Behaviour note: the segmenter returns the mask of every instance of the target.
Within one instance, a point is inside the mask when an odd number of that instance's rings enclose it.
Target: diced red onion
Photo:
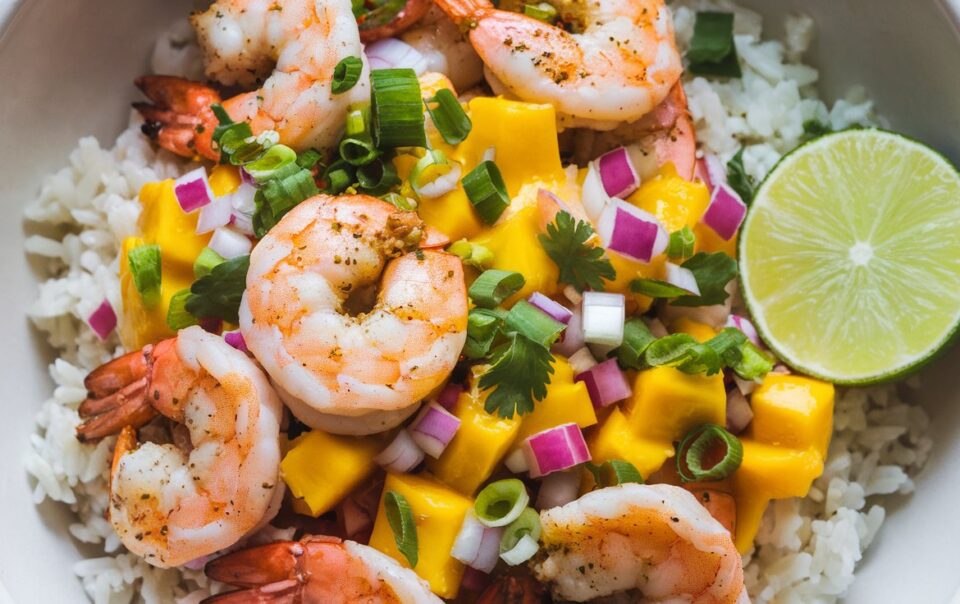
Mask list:
[[[575,306],[581,304],[582,300],[582,295],[574,286],[570,285],[566,285],[562,291],[563,295]]]
[[[239,171],[241,179],[241,183],[249,185],[255,187],[259,186],[256,180],[245,168],[241,167]]]
[[[471,510],[467,512],[450,554],[454,558],[470,567],[485,573],[491,572],[497,564],[499,553],[499,547],[504,527],[488,527],[482,524]]]
[[[575,376],[575,381],[585,383],[593,405],[597,408],[603,408],[617,402],[625,399],[632,394],[632,390],[623,373],[618,366],[616,359],[608,359]]]
[[[426,184],[419,187],[418,192],[419,196],[424,198],[431,199],[437,198],[455,189],[458,185],[462,170],[460,163],[454,162],[449,172],[440,176],[434,180]]]
[[[628,196],[636,190],[641,182],[626,147],[620,147],[601,156],[597,161],[599,176],[605,192],[608,196],[624,198]]]
[[[753,418],[753,414],[751,406],[745,397],[738,389],[734,388],[727,393],[726,412],[726,425],[728,430],[734,434],[740,434],[749,424]]]
[[[212,202],[214,195],[208,181],[206,170],[202,167],[196,169],[181,176],[174,182],[174,194],[182,210],[186,213],[190,213]]]
[[[763,345],[756,330],[756,329],[750,320],[740,315],[730,315],[727,319],[725,326],[735,328],[741,331],[748,339],[752,343],[757,346]]]
[[[566,325],[570,320],[574,313],[564,306],[539,292],[535,292],[528,297],[528,302],[555,320]]]
[[[114,310],[109,301],[105,299],[94,312],[89,315],[87,322],[91,328],[101,340],[106,340],[107,338],[117,326],[117,317]]]
[[[693,273],[688,269],[672,263],[665,263],[666,271],[666,280],[667,282],[688,292],[692,295],[699,296],[701,292],[699,286]]]
[[[543,510],[561,506],[577,499],[581,480],[580,472],[576,469],[566,471],[555,472],[547,476],[542,480],[535,506],[537,510]]]
[[[212,202],[204,206],[200,210],[196,230],[196,234],[204,234],[212,231],[219,227],[224,226],[230,223],[233,214],[232,199],[232,195],[227,195],[215,198]]]
[[[515,474],[520,474],[529,471],[529,467],[526,456],[522,447],[517,449],[516,449],[505,458],[504,463],[508,469]]]
[[[664,252],[669,242],[669,236],[656,217],[623,200],[612,199],[599,218],[597,230],[602,243],[605,247],[635,261],[647,263]]]
[[[701,221],[713,230],[721,237],[726,240],[732,239],[736,234],[746,214],[747,207],[738,194],[726,184],[720,184],[714,188],[710,203],[701,219]]]
[[[588,343],[614,347],[619,346],[622,342],[625,318],[625,297],[621,294],[617,294],[598,292],[584,292],[582,313],[584,341]]]
[[[755,389],[757,385],[757,382],[750,380],[746,380],[740,377],[735,374],[733,374],[732,378],[738,390],[745,396],[750,395]]]
[[[380,465],[386,469],[398,473],[406,473],[411,471],[423,461],[425,453],[413,439],[406,429],[400,431],[391,443],[373,459]]]
[[[461,581],[461,588],[467,591],[474,592],[479,592],[486,588],[490,581],[489,575],[468,566],[464,570]]]
[[[701,159],[696,160],[695,173],[695,177],[700,179],[707,186],[708,190],[712,192],[715,187],[727,182],[725,167],[720,159],[715,155],[706,152]]]
[[[215,229],[208,245],[211,249],[227,260],[248,254],[252,248],[252,244],[248,237],[227,227],[221,227]]]
[[[396,38],[385,38],[367,45],[364,50],[370,69],[412,68],[418,76],[427,71],[428,61],[416,48]]]
[[[453,383],[447,383],[441,391],[436,400],[442,407],[448,410],[452,409],[456,403],[464,389],[461,384]]]
[[[360,534],[372,527],[374,520],[367,511],[360,506],[354,499],[348,497],[342,503],[339,508],[339,515],[342,522],[344,531],[347,538],[354,539]]]
[[[558,471],[565,470],[590,460],[591,456],[581,430],[576,423],[567,423],[541,432],[533,435],[526,440],[523,447],[530,470],[530,477],[536,478]]]
[[[245,353],[249,352],[249,351],[244,338],[240,331],[231,331],[223,334],[224,340],[231,346]]]
[[[589,167],[582,186],[581,201],[586,215],[595,223],[599,220],[605,209],[611,200],[604,188],[598,170],[595,165],[591,163]]]
[[[414,441],[431,457],[438,458],[453,438],[460,427],[461,420],[435,402],[427,402],[415,420],[410,426],[410,434]]]
[[[565,329],[560,335],[560,339],[553,345],[551,350],[555,353],[569,357],[585,345],[583,332],[582,313],[581,307],[578,305],[572,310],[570,318]]]
[[[580,374],[589,370],[593,367],[597,365],[597,361],[588,347],[583,347],[568,357],[568,362],[573,370],[574,375]]]

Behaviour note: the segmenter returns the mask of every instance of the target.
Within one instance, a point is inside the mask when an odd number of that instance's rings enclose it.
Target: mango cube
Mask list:
[[[640,188],[626,199],[631,203],[655,216],[669,233],[680,230],[685,226],[695,228],[710,202],[710,192],[701,181],[689,181],[678,176],[672,164],[667,164],[659,169],[657,175],[642,184]]]
[[[726,416],[726,394],[721,373],[712,376],[690,375],[671,367],[657,367],[638,372],[633,389],[633,396],[626,401],[625,413],[634,430],[640,436],[670,446],[694,428],[707,423],[724,425]]]
[[[635,432],[629,421],[619,408],[614,407],[599,429],[592,434],[589,443],[593,463],[598,464],[612,460],[622,460],[633,464],[645,479],[659,469],[674,453],[673,444],[640,438]],[[588,476],[592,484],[592,476]]]
[[[763,383],[752,395],[751,400],[754,416],[748,433],[758,441],[771,445],[802,449],[813,447],[825,458],[832,431],[832,422],[835,392],[832,384],[801,376],[770,373],[765,377]]]

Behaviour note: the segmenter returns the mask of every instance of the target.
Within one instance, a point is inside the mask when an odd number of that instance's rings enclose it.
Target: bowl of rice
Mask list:
[[[186,0],[96,0],[79,4],[54,0],[0,0],[0,199],[7,209],[0,239],[12,257],[2,264],[3,342],[4,421],[0,423],[0,602],[175,602],[207,583],[200,571],[157,569],[125,551],[103,515],[107,497],[103,472],[111,457],[108,446],[81,446],[74,437],[86,373],[121,350],[115,336],[100,340],[88,320],[105,299],[119,308],[118,242],[135,232],[142,184],[183,174],[186,163],[150,144],[129,105],[138,98],[131,79],[146,72],[202,77],[201,55],[185,17],[195,4]],[[950,602],[960,587],[960,524],[953,515],[960,492],[960,396],[960,350],[951,351],[902,383],[837,390],[833,441],[822,473],[806,498],[778,500],[766,511],[753,551],[744,557],[746,585],[753,603],[819,603]],[[858,124],[891,128],[923,141],[956,163],[960,161],[960,2],[947,0],[888,1],[776,0],[675,0],[671,5],[680,49],[690,44],[697,10],[733,11],[735,42],[743,70],[742,78],[723,82],[685,74],[684,85],[700,145],[727,160],[743,146],[743,168],[758,181],[804,138],[804,124],[814,119],[836,131]]]

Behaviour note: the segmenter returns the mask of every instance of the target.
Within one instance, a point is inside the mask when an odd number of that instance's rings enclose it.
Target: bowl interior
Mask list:
[[[4,584],[16,602],[86,602],[70,568],[84,549],[68,537],[70,515],[64,506],[48,503],[36,509],[22,464],[39,404],[49,395],[50,381],[45,368],[51,354],[23,316],[36,294],[36,275],[23,253],[22,206],[36,195],[42,175],[62,167],[79,137],[93,134],[107,147],[126,124],[130,102],[138,96],[130,80],[145,70],[155,37],[192,8],[191,0],[88,0],[83,3],[41,0],[19,3],[0,0],[0,22],[9,10],[13,16],[0,35],[0,173],[0,202],[7,218],[0,222],[0,239],[11,258],[0,264],[0,303],[9,319],[1,324],[0,373],[5,390],[4,421],[0,422],[0,601]],[[819,28],[811,59],[821,70],[822,90],[827,97],[841,96],[852,84],[865,86],[893,127],[933,145],[955,161],[960,161],[960,74],[955,67],[960,48],[955,8],[940,0],[905,2],[898,0],[746,0],[742,3],[765,13],[769,33],[777,34],[783,14],[801,10],[813,16]],[[931,415],[935,450],[926,469],[917,480],[917,493],[887,507],[891,514],[861,566],[848,602],[947,602],[958,585],[960,526],[953,513],[960,496],[960,470],[949,462],[960,457],[960,411],[960,350],[955,350],[924,372],[920,396]]]

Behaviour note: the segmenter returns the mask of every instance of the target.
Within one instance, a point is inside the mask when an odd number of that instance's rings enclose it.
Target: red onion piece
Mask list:
[[[701,180],[707,186],[708,190],[712,192],[715,187],[727,182],[725,167],[720,159],[715,155],[708,153],[696,161],[695,176]]]
[[[367,511],[360,506],[356,501],[349,497],[342,502],[339,508],[339,516],[343,526],[345,535],[349,539],[355,539],[360,534],[371,528],[374,520]]]
[[[568,358],[585,345],[584,339],[582,319],[582,311],[579,305],[572,310],[570,318],[557,343],[552,346],[551,350],[556,353]]]
[[[461,384],[451,383],[446,384],[437,397],[437,403],[447,410],[451,410],[456,403],[464,389]]]
[[[733,327],[743,332],[750,342],[757,346],[762,346],[762,343],[756,330],[756,329],[750,320],[740,315],[730,315],[727,319],[725,327]]]
[[[182,210],[186,213],[190,213],[210,203],[215,198],[210,186],[205,169],[201,167],[196,169],[181,176],[174,182],[174,194]]]
[[[249,352],[249,351],[244,338],[240,331],[230,331],[223,334],[224,340],[231,346],[245,353]]]
[[[220,227],[215,229],[208,245],[211,249],[227,260],[248,254],[252,248],[252,244],[248,237],[227,227]]]
[[[692,295],[699,296],[701,292],[699,286],[693,273],[689,269],[669,262],[665,263],[666,271],[666,281],[688,292]]]
[[[401,68],[412,68],[418,76],[423,74],[428,68],[428,61],[416,48],[397,38],[384,38],[366,46],[364,50],[370,69]]]
[[[586,386],[593,404],[597,408],[603,408],[617,402],[625,399],[632,394],[632,390],[623,373],[620,369],[615,359],[609,359],[594,366],[588,370],[575,376],[574,380],[578,382],[583,381]]]
[[[635,261],[647,263],[664,252],[669,241],[669,237],[659,221],[652,215],[627,202],[613,198],[600,216],[597,230],[603,244],[607,248]]]
[[[453,438],[460,427],[462,421],[435,402],[428,402],[410,426],[410,435],[417,444],[431,457],[438,458]]]
[[[536,510],[543,510],[561,506],[577,499],[581,481],[580,472],[576,469],[566,471],[556,472],[545,477],[542,481],[535,504]]]
[[[525,441],[523,449],[530,468],[530,477],[537,478],[558,471],[565,470],[590,460],[591,456],[581,430],[576,423],[568,423],[534,434]]]
[[[246,184],[255,187],[259,186],[255,178],[248,172],[242,167],[239,170],[242,184]]]
[[[467,566],[464,570],[461,581],[461,588],[467,591],[474,592],[480,592],[488,586],[490,579],[488,574]]]
[[[749,424],[753,418],[753,414],[751,406],[743,394],[737,389],[732,389],[727,393],[726,414],[726,425],[728,430],[734,434],[740,434]]]
[[[91,328],[101,340],[106,340],[117,326],[117,317],[114,310],[109,301],[105,299],[97,309],[88,317],[87,322]]]
[[[204,206],[200,210],[196,230],[196,234],[204,234],[212,231],[219,227],[227,225],[231,220],[233,214],[232,199],[232,195],[227,195],[215,198],[212,202]]]
[[[406,473],[411,471],[424,460],[424,452],[416,443],[407,430],[401,430],[390,444],[378,455],[374,459],[378,464],[390,471],[400,473]]]
[[[725,240],[730,240],[735,236],[746,214],[747,207],[738,194],[726,184],[720,184],[714,188],[710,203],[701,220]]]
[[[640,179],[626,148],[620,147],[601,156],[597,161],[599,176],[605,192],[608,196],[624,198],[628,196],[638,188]]]
[[[529,303],[557,321],[564,324],[568,324],[574,313],[564,306],[539,292],[535,292],[527,298]]]
[[[465,516],[459,532],[450,553],[451,556],[470,567],[485,573],[491,572],[496,565],[499,557],[499,544],[505,527],[487,527],[480,522],[471,510]]]

